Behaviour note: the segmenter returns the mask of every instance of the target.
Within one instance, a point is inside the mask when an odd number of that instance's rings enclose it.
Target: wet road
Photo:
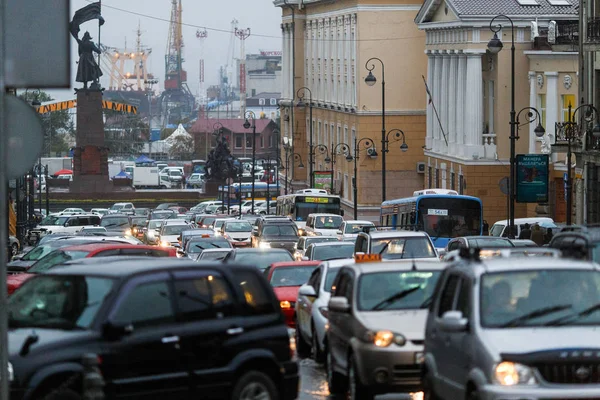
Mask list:
[[[324,366],[316,364],[312,359],[300,359],[300,368],[301,388],[298,400],[313,400],[338,399],[330,396],[326,379],[326,372]],[[401,400],[410,399],[410,395],[402,395],[395,394],[391,395],[377,396],[376,399],[381,400]]]

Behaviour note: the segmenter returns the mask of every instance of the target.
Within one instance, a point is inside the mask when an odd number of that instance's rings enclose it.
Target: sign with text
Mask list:
[[[516,155],[516,201],[522,203],[543,203],[548,201],[549,164],[549,156],[546,154],[526,154],[526,155]]]
[[[312,173],[314,174],[315,188],[327,190],[329,192],[331,192],[332,186],[332,175],[331,171],[316,171]]]

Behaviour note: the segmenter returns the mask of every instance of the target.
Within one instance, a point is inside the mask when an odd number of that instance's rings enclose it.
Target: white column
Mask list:
[[[448,132],[449,110],[449,86],[450,74],[449,76],[450,68],[450,56],[447,52],[443,52],[442,57],[442,70],[441,93],[441,98],[440,102],[437,106],[440,113],[441,123],[440,138],[440,149],[443,153],[448,151],[446,143]]]
[[[441,91],[442,83],[442,66],[443,60],[441,55],[439,51],[435,51],[433,55],[435,59],[434,70],[434,83],[432,92],[435,105],[439,115],[441,107],[443,107],[442,102],[442,95]],[[441,133],[440,122],[436,116],[434,120],[434,131],[433,150],[437,152],[440,150],[440,143]]]
[[[555,137],[555,125],[558,120],[560,110],[559,107],[558,84],[558,72],[545,72],[546,80],[546,124],[545,128],[547,137],[543,138],[550,141],[550,143],[554,143]],[[557,162],[557,154],[553,154],[552,158],[553,162]]]
[[[337,78],[338,82],[337,101],[338,107],[343,107],[343,102],[344,84],[343,79],[344,57],[344,23],[343,16],[337,17],[338,30],[337,28],[338,36],[338,63]]]
[[[351,69],[352,85],[352,102],[351,100],[352,107],[357,108],[357,84],[358,80],[357,73],[357,55],[356,57],[357,49],[357,44],[356,40],[357,32],[357,13],[353,13],[351,21],[352,26],[351,29],[351,41],[352,55],[351,59],[352,63]]]
[[[287,33],[287,27],[286,23],[281,25],[282,35],[282,49],[283,53],[282,62],[282,98],[287,100],[288,86],[288,77],[287,73],[288,63],[287,58],[289,55],[290,49],[288,48]]]
[[[338,82],[337,78],[338,60],[338,51],[340,45],[338,35],[338,21],[337,17],[331,18],[331,23],[332,39],[331,44],[332,48],[331,53],[333,62],[332,63],[332,104],[336,106],[338,102],[337,100]]]
[[[318,95],[317,97],[320,104],[324,102],[324,79],[325,75],[324,60],[324,47],[325,43],[324,30],[324,19],[320,19],[318,23],[318,76],[319,78]]]
[[[467,139],[464,156],[468,159],[484,158],[484,150],[482,142],[483,120],[483,102],[482,53],[467,53],[467,77],[466,116],[466,139]]]
[[[458,153],[458,155],[462,155],[461,145],[465,143],[465,126],[466,108],[465,106],[466,96],[467,63],[465,54],[461,53],[458,56],[457,89],[456,98],[456,130],[455,135]]]
[[[329,30],[330,22],[330,18],[328,17],[324,19],[324,29],[323,33],[324,43],[323,69],[324,87],[324,91],[323,100],[326,105],[330,102],[330,86],[329,88],[330,80],[329,74],[330,50]]]
[[[294,34],[292,29],[294,29],[293,24],[288,24],[288,39],[287,37],[288,45],[288,66],[287,70],[288,80],[288,99],[294,99],[295,94],[292,91],[294,85],[294,81],[293,70],[294,72],[293,63],[294,57],[293,50],[294,52],[293,39]]]
[[[346,50],[345,55],[345,64],[346,68],[345,79],[345,107],[350,110],[351,106],[351,63],[352,59],[351,46],[351,15],[349,14],[345,16],[345,33],[346,31],[345,40],[346,38],[345,46]]]
[[[536,82],[536,75],[534,71],[529,71],[528,75],[530,88],[529,106],[537,109]],[[532,154],[536,153],[536,139],[535,130],[538,121],[537,120],[529,125],[529,141],[528,139],[529,147],[529,153]]]
[[[426,100],[427,101],[426,144],[426,149],[432,149],[434,125],[437,122],[435,118],[433,106],[428,96]],[[433,97],[433,91],[434,71],[436,59],[430,50],[426,51],[426,53],[428,56],[427,83],[430,92]]]
[[[449,85],[448,96],[448,125],[447,132],[449,144],[449,154],[454,155],[456,154],[456,109],[457,87],[458,69],[458,56],[453,50],[450,55]]]

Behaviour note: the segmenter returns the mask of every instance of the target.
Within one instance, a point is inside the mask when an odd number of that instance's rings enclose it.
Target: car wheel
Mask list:
[[[340,374],[334,371],[333,366],[333,361],[332,356],[330,350],[327,353],[327,364],[326,368],[327,372],[327,380],[330,394],[335,396],[336,395],[340,395],[346,392],[347,390],[344,379]]]
[[[232,400],[278,400],[279,396],[275,385],[270,377],[263,373],[258,371],[251,371],[244,374],[236,383],[232,393]]]
[[[314,361],[320,364],[324,363],[326,358],[325,355],[324,351],[321,350],[319,343],[318,337],[316,331],[313,326],[312,331],[312,338],[311,342],[312,346],[311,345],[312,354]]]
[[[348,387],[349,396],[348,396],[350,400],[374,400],[374,395],[366,387],[361,384],[360,379],[356,370],[356,364],[352,356],[349,361],[349,369],[348,373],[349,389]]]
[[[431,375],[429,371],[426,371],[424,376],[423,379],[423,399],[426,400],[439,400],[439,398],[435,393],[432,379]]]
[[[19,248],[18,250],[18,245],[15,243],[14,242],[11,246],[11,252],[12,256],[16,256],[18,254]]]
[[[311,348],[309,344],[302,336],[297,319],[296,321],[296,325],[295,334],[296,348],[298,356],[302,358],[305,358],[310,356]]]

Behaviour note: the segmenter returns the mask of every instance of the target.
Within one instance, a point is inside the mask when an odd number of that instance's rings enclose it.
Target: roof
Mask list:
[[[423,270],[437,270],[441,271],[447,267],[446,263],[441,262],[437,259],[409,259],[407,260],[390,260],[383,262],[357,263],[352,265],[354,269],[361,273],[381,272],[385,272],[397,270],[412,270],[416,265],[416,271]]]
[[[279,248],[259,249],[261,248],[234,248],[235,253],[271,253],[275,252],[284,253],[284,252],[289,254],[289,251]]]
[[[310,246],[317,247],[322,247],[341,246],[354,246],[355,244],[354,242],[348,241],[327,241],[325,242],[321,242],[311,243]]]
[[[581,269],[598,270],[599,266],[593,262],[578,261],[561,258],[541,257],[534,257],[530,258],[520,258],[515,263],[515,259],[507,258],[491,258],[483,260],[479,265],[485,270],[484,272],[494,272],[517,271],[532,269]]]
[[[263,99],[268,99],[273,98],[280,99],[281,97],[281,93],[279,92],[261,92],[261,93],[254,95],[256,96],[248,97],[247,100],[265,98]]]
[[[142,245],[136,245],[124,243],[92,243],[88,244],[75,245],[67,247],[63,247],[61,250],[76,251],[88,251],[92,252],[98,250],[121,249],[135,249],[158,250],[164,250],[164,248],[154,246]]]
[[[321,264],[321,261],[288,261],[284,262],[278,262],[271,264],[271,269],[279,268],[292,267],[302,267],[317,266]]]
[[[347,224],[364,224],[373,225],[375,224],[371,221],[365,220],[345,220],[344,222]]]
[[[92,258],[76,260],[68,263],[69,268],[56,268],[44,274],[47,275],[86,275],[103,276],[113,278],[121,278],[148,271],[152,271],[171,270],[175,268],[184,269],[194,269],[198,270],[209,269],[214,269],[218,270],[222,269],[222,263],[207,263],[199,264],[189,259],[183,258],[162,258],[134,257],[121,257],[117,256],[113,257]],[[227,269],[239,267],[236,265],[227,265]],[[256,270],[256,267],[246,267],[244,268]]]
[[[393,230],[384,230],[382,231],[373,231],[367,234],[372,238],[377,239],[382,238],[405,237],[428,237],[426,232],[415,231]]]
[[[252,133],[252,128],[244,128],[243,123],[244,125],[245,120],[241,118],[233,119],[218,119],[211,118],[207,119],[198,119],[189,130],[190,133],[212,133],[222,125],[224,129],[234,133]],[[262,133],[273,122],[271,119],[255,119],[256,131],[257,134]]]

